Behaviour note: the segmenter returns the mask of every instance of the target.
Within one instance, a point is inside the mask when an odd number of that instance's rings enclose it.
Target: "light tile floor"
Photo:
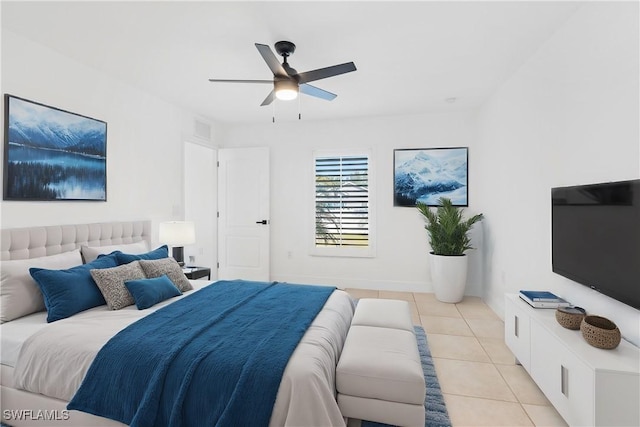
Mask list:
[[[433,294],[351,289],[345,290],[355,298],[383,298],[407,300],[410,304],[414,324],[424,327],[447,408],[453,426],[564,426],[567,425],[522,367],[515,363],[515,358],[504,342],[504,322],[478,297],[467,297],[459,304],[440,303]],[[351,420],[349,426],[358,425]]]

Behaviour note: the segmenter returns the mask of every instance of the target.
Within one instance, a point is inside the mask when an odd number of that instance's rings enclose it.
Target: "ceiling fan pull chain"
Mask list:
[[[272,123],[275,123],[275,106],[276,102],[273,102],[272,105]]]
[[[299,112],[298,117],[299,115],[299,120],[301,120],[301,98],[302,97],[298,96],[298,108]]]

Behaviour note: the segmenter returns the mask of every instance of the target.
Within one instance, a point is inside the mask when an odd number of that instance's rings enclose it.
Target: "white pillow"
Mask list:
[[[139,242],[130,244],[124,244],[104,246],[95,247],[83,246],[81,247],[81,251],[84,263],[88,263],[96,259],[100,254],[107,254],[118,250],[124,253],[137,255],[145,253],[149,251],[147,243],[145,240]]]
[[[1,261],[0,268],[0,323],[10,321],[45,309],[44,301],[41,291],[29,273],[29,268],[36,267],[50,269],[65,269],[83,264],[79,249],[50,256],[29,259]]]

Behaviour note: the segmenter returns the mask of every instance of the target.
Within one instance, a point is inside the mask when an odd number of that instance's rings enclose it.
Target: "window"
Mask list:
[[[371,227],[372,223],[370,154],[366,153],[343,155],[323,155],[316,153],[314,157],[315,165],[315,223],[314,254],[319,255],[373,256],[373,249]]]

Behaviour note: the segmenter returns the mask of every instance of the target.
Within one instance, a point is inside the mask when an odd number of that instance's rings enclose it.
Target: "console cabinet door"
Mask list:
[[[590,426],[595,425],[593,401],[594,403],[594,371],[585,364],[562,343],[542,326],[536,322],[531,322],[531,375],[540,388],[557,410],[570,425]]]
[[[596,419],[595,425],[602,426],[640,426],[640,374],[636,373],[635,374],[605,371],[596,372],[595,385],[595,414]]]
[[[505,341],[507,345],[514,354],[519,363],[530,373],[530,317],[518,306],[518,302],[507,298],[505,302]]]

